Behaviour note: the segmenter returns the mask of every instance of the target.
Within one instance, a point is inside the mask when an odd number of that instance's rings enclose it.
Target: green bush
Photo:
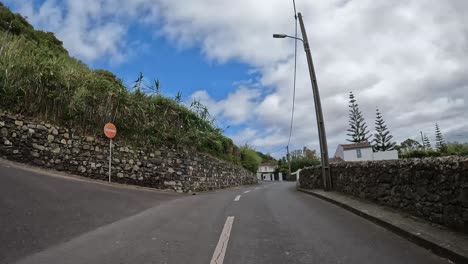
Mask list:
[[[241,163],[243,167],[252,172],[255,173],[258,171],[259,164],[261,163],[262,159],[255,150],[250,147],[246,145],[240,148],[241,158]]]
[[[452,143],[448,143],[446,146],[446,151],[445,151],[447,155],[453,155],[464,156],[468,156],[468,143],[462,143],[454,142]]]
[[[434,157],[439,157],[443,155],[439,152],[432,150],[413,150],[411,151],[410,151],[403,153],[400,154],[400,158],[415,158]]]

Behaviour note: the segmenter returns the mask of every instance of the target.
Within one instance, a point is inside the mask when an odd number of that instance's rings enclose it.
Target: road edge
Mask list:
[[[110,183],[104,180],[96,179],[74,174],[70,172],[64,171],[59,171],[54,169],[36,166],[26,163],[19,162],[10,160],[0,156],[0,165],[13,167],[20,170],[27,171],[51,177],[60,178],[64,179],[101,185],[109,187],[138,190],[139,191],[143,191],[161,193],[172,195],[184,196],[204,194],[207,194],[219,191],[232,189],[239,188],[247,186],[251,186],[258,185],[258,183],[254,184],[231,186],[224,188],[215,189],[211,190],[183,193],[178,193],[171,189],[161,189],[142,186],[138,185],[115,182]]]
[[[416,235],[404,229],[390,223],[365,212],[348,205],[332,199],[321,195],[310,190],[305,189],[297,187],[298,191],[311,195],[341,207],[378,225],[385,228],[390,231],[405,239],[418,245],[429,250],[437,255],[448,259],[456,263],[468,263],[468,257],[460,254],[448,248],[439,245],[429,240]]]

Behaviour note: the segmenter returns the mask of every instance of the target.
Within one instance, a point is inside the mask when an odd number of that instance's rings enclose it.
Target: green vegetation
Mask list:
[[[410,139],[406,139],[401,145],[398,149],[400,158],[420,158],[429,157],[452,156],[468,156],[468,143],[460,143],[456,142],[450,143],[444,143],[444,147],[440,150],[427,149],[423,149],[422,145],[418,143],[416,144],[410,142],[412,141],[417,142]],[[412,146],[410,148],[406,147],[403,147],[404,143],[411,143]],[[407,144],[404,145],[407,146]]]
[[[180,92],[173,100],[162,95],[159,80],[150,85],[144,83],[142,73],[131,87],[127,87],[112,73],[105,70],[91,70],[84,64],[68,55],[61,42],[50,32],[37,31],[19,14],[13,14],[4,6],[0,4],[0,108],[15,113],[19,113],[69,127],[73,127],[85,133],[101,134],[103,125],[108,122],[112,122],[119,128],[119,139],[127,141],[138,146],[187,146],[243,166],[251,171],[255,172],[260,160],[257,153],[249,148],[240,149],[233,144],[232,140],[222,135],[222,129],[218,128],[205,106],[198,102],[194,102],[189,106],[182,105]]]
[[[255,173],[258,171],[259,164],[261,163],[262,159],[262,158],[254,149],[247,145],[244,146],[240,148],[241,156],[241,163],[243,167],[252,172]]]
[[[263,163],[270,162],[275,163],[276,161],[272,156],[268,154],[264,154],[258,151],[257,150],[257,154],[260,156],[262,164]]]
[[[447,143],[445,147],[446,151],[445,153],[448,155],[449,155],[468,156],[468,143],[462,143],[455,142],[451,143]]]
[[[290,154],[291,170],[292,173],[300,169],[307,167],[320,165],[320,160],[317,156],[316,150],[311,150],[306,147],[302,149],[292,150]],[[278,162],[278,171],[287,176],[289,170],[287,157],[282,157]]]

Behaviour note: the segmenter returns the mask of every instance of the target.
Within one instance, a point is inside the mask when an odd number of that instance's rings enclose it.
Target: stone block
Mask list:
[[[32,145],[33,148],[40,151],[44,151],[45,149],[45,147],[41,145],[34,143]]]
[[[55,154],[59,154],[61,151],[62,150],[58,147],[54,148],[50,151]]]
[[[3,137],[8,137],[8,133],[9,135],[8,130],[8,129],[4,127],[1,129],[0,130],[0,136]]]
[[[45,131],[49,130],[43,125],[36,125],[36,129],[44,131]]]
[[[40,166],[46,165],[44,164],[46,163],[42,160],[38,159],[34,159],[33,162],[33,164]]]

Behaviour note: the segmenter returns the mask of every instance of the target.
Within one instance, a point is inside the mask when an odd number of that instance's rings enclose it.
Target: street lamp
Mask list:
[[[314,67],[307,36],[302,17],[301,13],[298,13],[298,16],[302,34],[303,39],[298,38],[286,35],[287,34],[273,34],[273,38],[291,38],[299,40],[303,42],[304,48],[306,54],[311,82],[314,99],[316,116],[318,129],[319,140],[320,144],[322,175],[324,187],[324,190],[330,190],[331,186],[330,167],[329,169],[328,150],[325,128],[320,98],[316,76]]]

